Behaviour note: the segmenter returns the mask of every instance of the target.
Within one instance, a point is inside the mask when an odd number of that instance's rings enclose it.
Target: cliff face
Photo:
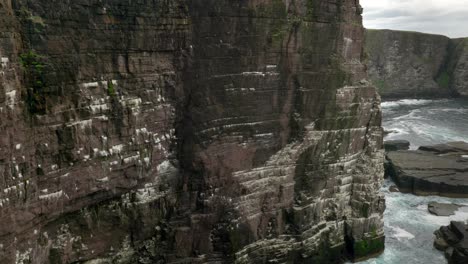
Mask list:
[[[452,52],[447,67],[451,77],[450,82],[451,87],[461,96],[468,96],[468,38],[463,39],[456,39],[452,40]]]
[[[385,30],[366,30],[366,52],[368,56],[369,75],[383,97],[392,98],[445,97],[458,96],[468,96],[468,39],[450,39],[444,36],[412,32]]]
[[[190,263],[220,262],[260,263],[269,261],[303,263],[339,262],[345,257],[358,259],[380,252],[383,248],[382,216],[385,201],[378,191],[383,177],[379,97],[366,80],[365,67],[361,64],[364,34],[359,3],[353,0],[239,1],[218,0],[138,1],[86,0],[62,2],[52,1],[0,0],[0,105],[2,139],[0,143],[0,259],[5,263]]]
[[[450,73],[447,72],[446,65],[449,63],[448,58],[452,56],[451,51],[452,44],[450,38],[443,36],[426,34],[414,32],[395,31],[387,30],[366,30],[366,51],[368,55],[368,59],[369,75],[373,82],[378,87],[380,94],[384,97],[391,97],[395,98],[404,97],[446,97],[450,96],[454,93],[450,83]]]

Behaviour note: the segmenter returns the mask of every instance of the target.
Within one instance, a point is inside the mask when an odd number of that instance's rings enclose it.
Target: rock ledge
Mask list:
[[[387,176],[392,177],[395,182],[398,186],[401,192],[412,193],[419,195],[437,195],[451,197],[468,197],[468,160],[466,157],[468,150],[467,143],[463,142],[453,142],[449,143],[432,146],[424,146],[415,151],[392,151],[387,154],[386,172]]]

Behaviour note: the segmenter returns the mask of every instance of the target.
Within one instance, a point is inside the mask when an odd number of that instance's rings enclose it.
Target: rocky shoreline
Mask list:
[[[451,142],[442,144],[427,146],[422,146],[415,150],[409,150],[410,146],[410,142],[403,140],[393,140],[383,143],[386,151],[385,172],[385,176],[390,178],[395,182],[396,186],[391,186],[389,191],[394,192],[411,193],[415,195],[422,196],[435,195],[456,198],[468,198],[468,143],[464,142]],[[449,226],[442,226],[439,230],[435,231],[434,247],[443,252],[449,264],[457,264],[468,263],[468,223],[452,221]],[[436,216],[442,217],[446,217],[454,215],[462,208],[466,208],[466,205],[447,203],[430,202],[428,205],[428,212]]]
[[[434,247],[439,250],[444,252],[449,264],[463,264],[468,263],[468,223],[458,222],[452,221],[449,226],[443,226],[438,230],[434,233],[436,237],[434,243]]]

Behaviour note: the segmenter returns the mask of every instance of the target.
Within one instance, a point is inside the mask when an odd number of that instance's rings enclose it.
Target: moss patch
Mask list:
[[[255,17],[281,18],[286,18],[287,16],[287,11],[285,3],[281,0],[271,0],[273,1],[269,4],[261,4],[253,10],[252,10]]]
[[[115,87],[112,81],[109,81],[107,85],[107,92],[109,96],[115,96],[116,94]]]
[[[378,79],[380,80],[375,80],[373,81],[374,85],[378,88],[378,90],[382,92],[383,91],[387,90],[388,88],[388,83],[387,85],[386,81],[382,80]]]
[[[378,237],[376,238],[364,239],[360,241],[354,243],[353,250],[352,254],[353,254],[354,259],[361,259],[367,256],[370,256],[378,253],[384,250],[385,246],[384,241],[384,237]]]
[[[39,26],[45,27],[45,23],[42,17],[38,16],[31,16],[28,18],[32,23],[36,24],[41,25]]]
[[[306,16],[307,20],[311,21],[313,20],[314,10],[314,0],[307,0],[306,3]]]
[[[446,89],[448,89],[450,85],[450,77],[448,73],[446,72],[442,72],[437,79],[437,84],[438,82],[439,87]]]
[[[29,112],[32,114],[45,114],[46,110],[46,99],[44,94],[45,86],[45,81],[44,72],[46,65],[45,65],[43,57],[31,50],[27,52],[20,55],[20,63],[25,73],[25,77],[27,88],[27,96],[26,100]]]

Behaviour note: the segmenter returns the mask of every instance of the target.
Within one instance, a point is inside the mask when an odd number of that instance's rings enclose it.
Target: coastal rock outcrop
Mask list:
[[[468,263],[468,224],[461,222],[456,222],[452,221],[449,226],[444,226],[435,232],[436,237],[434,243],[434,247],[439,250],[444,252],[449,264],[461,264]]]
[[[450,216],[455,214],[455,212],[459,210],[463,206],[455,204],[443,203],[432,202],[428,204],[428,210],[431,214],[439,216]]]
[[[449,143],[432,146],[423,146],[414,151],[392,151],[387,153],[386,174],[394,180],[400,191],[405,192],[413,193],[417,195],[436,195],[452,197],[468,197],[468,152],[467,143],[463,142],[453,142]]]
[[[389,141],[384,141],[384,147],[385,151],[389,152],[389,151],[408,150],[409,150],[410,146],[410,142],[406,140],[387,140]]]
[[[367,79],[363,58],[364,33],[359,2],[354,0],[268,0],[264,1],[192,0],[117,1],[107,0],[53,1],[0,0],[0,131],[0,258],[4,264],[73,263],[336,263],[345,259],[358,260],[380,253],[384,249],[383,214],[385,203],[379,191],[383,177],[383,160],[380,97]]]
[[[414,32],[387,30],[379,30],[367,29],[366,34],[366,51],[370,78],[378,88],[383,98],[436,98],[468,95],[468,39],[453,39],[443,36]]]

